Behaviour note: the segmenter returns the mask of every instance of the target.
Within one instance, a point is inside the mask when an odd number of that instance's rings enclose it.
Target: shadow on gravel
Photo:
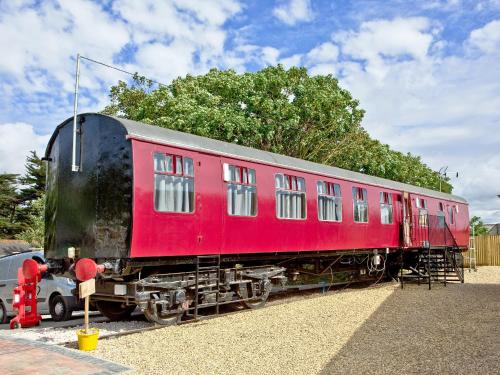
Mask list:
[[[385,301],[355,333],[346,344],[330,361],[323,369],[321,374],[456,374],[485,374],[500,373],[500,284],[450,284],[446,287],[435,284],[430,292],[426,286],[406,285],[404,290],[398,289]]]

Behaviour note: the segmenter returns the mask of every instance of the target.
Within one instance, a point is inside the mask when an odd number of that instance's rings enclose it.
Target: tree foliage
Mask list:
[[[16,238],[28,242],[31,246],[39,248],[43,247],[44,239],[45,217],[44,219],[45,197],[43,196],[33,201],[27,218],[28,223],[25,228],[22,232],[16,235]]]
[[[39,221],[43,206],[45,190],[45,165],[35,152],[31,151],[27,157],[25,167],[26,171],[24,175],[20,177],[15,174],[0,174],[0,237],[5,238],[13,238],[18,237],[21,233],[30,232],[36,227],[40,225]]]
[[[0,174],[0,236],[4,238],[12,238],[15,234],[20,232],[23,228],[23,225],[17,219],[18,193],[17,195],[16,187],[18,175],[14,174]]]
[[[27,156],[25,167],[26,171],[24,175],[19,178],[19,182],[22,186],[20,190],[19,199],[24,203],[29,204],[43,196],[45,192],[46,176],[46,165],[37,155],[36,151],[30,151],[30,155]]]
[[[475,236],[478,236],[488,234],[488,230],[486,226],[484,224],[481,218],[477,216],[473,216],[470,220],[470,229],[471,235],[473,232]]]
[[[391,150],[389,146],[371,138],[361,124],[364,112],[348,91],[340,87],[337,80],[331,76],[309,76],[305,68],[293,68],[286,70],[279,65],[255,72],[239,74],[231,70],[223,71],[214,69],[201,76],[188,76],[174,80],[169,86],[154,88],[151,81],[136,75],[131,85],[121,81],[110,89],[110,103],[102,112],[151,124],[295,157],[433,189],[439,189],[440,176],[421,161],[420,157]],[[451,192],[452,186],[444,180],[442,191]]]

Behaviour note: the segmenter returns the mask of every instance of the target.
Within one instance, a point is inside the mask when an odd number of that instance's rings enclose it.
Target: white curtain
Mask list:
[[[392,205],[386,204],[381,204],[381,222],[384,224],[390,224],[393,222],[392,215]]]
[[[354,208],[355,212],[354,213],[354,217],[356,222],[368,222],[368,208],[367,203],[362,201],[359,201],[354,203]]]
[[[328,221],[341,221],[341,217],[342,215],[341,210],[342,208],[341,203],[341,199],[331,196],[318,196],[318,208],[319,220]]]
[[[300,192],[282,191],[278,190],[276,193],[277,215],[280,218],[300,219],[304,219],[306,216],[305,197],[305,193]]]
[[[156,210],[164,212],[194,212],[194,183],[192,178],[168,175],[155,174],[155,206]]]
[[[243,185],[237,184],[228,184],[228,196],[227,194],[228,213],[229,215],[246,216],[256,216],[256,187],[252,186]]]

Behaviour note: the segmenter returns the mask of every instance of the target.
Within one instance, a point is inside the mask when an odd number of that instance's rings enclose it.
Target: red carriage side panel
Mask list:
[[[225,254],[335,250],[377,248],[396,248],[400,246],[401,196],[399,192],[384,188],[267,165],[136,140],[132,140],[134,160],[134,188],[133,211],[134,215],[131,257],[177,256],[221,253]],[[223,175],[224,164],[255,170],[257,203],[255,216],[228,215],[228,184]],[[276,174],[304,178],[306,202],[305,218],[289,219],[277,217],[277,198]],[[193,202],[186,212],[164,211],[158,204],[155,189],[156,180],[163,179],[186,179],[192,180]],[[341,221],[320,221],[318,214],[318,182],[339,184],[342,210]],[[183,177],[179,171],[155,171],[155,154],[166,155],[174,164],[176,158],[191,159],[193,166],[193,176]],[[365,188],[368,211],[368,222],[355,222],[353,187]],[[381,218],[381,196],[384,192],[391,196],[392,223],[383,224]]]

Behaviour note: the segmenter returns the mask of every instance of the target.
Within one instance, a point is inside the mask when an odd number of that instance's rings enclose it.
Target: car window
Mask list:
[[[10,263],[11,257],[7,257],[3,259],[0,259],[0,280],[4,280],[8,279],[8,274]]]
[[[24,260],[32,258],[32,257],[38,253],[28,252],[26,253],[25,253],[13,256],[12,257],[9,268],[7,276],[7,279],[17,279],[18,269],[22,267]]]
[[[17,279],[17,274],[18,270],[22,265],[23,262],[25,258],[21,255],[14,255],[11,260],[8,271],[7,278],[9,280],[13,279]]]

